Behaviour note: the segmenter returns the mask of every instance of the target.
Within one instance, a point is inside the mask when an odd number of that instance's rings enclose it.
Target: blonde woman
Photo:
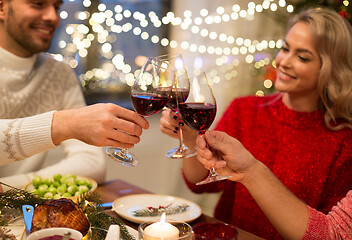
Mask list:
[[[305,11],[297,15],[290,21],[283,45],[276,58],[277,74],[275,86],[279,93],[263,97],[244,97],[236,99],[229,106],[216,126],[216,130],[222,131],[239,140],[254,157],[265,164],[281,181],[291,191],[310,206],[326,214],[352,188],[352,31],[349,23],[332,10],[320,8]],[[236,183],[231,179],[199,186],[194,185],[208,175],[208,171],[195,157],[183,159],[183,174],[189,188],[196,193],[209,192],[223,192],[214,212],[215,217],[267,239],[281,239],[280,235],[273,227],[244,186]],[[161,131],[173,137],[177,136],[174,131],[180,120],[169,116],[169,112],[164,112],[160,122]],[[189,147],[195,146],[196,135],[188,128],[183,126],[185,144]],[[219,173],[225,175],[222,169],[216,169]]]

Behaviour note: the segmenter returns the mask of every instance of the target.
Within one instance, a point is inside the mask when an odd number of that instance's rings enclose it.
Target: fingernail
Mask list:
[[[178,132],[174,130],[173,132],[175,133],[179,133]]]
[[[175,130],[178,131],[180,129],[177,127],[175,127]]]
[[[173,119],[177,120],[177,116],[173,116]]]
[[[184,126],[184,123],[183,122],[179,122],[178,125],[180,126]]]

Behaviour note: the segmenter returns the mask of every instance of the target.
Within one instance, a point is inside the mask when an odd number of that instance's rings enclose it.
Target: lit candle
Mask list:
[[[161,238],[169,240],[178,239],[179,235],[179,231],[176,227],[171,224],[167,222],[165,222],[165,213],[163,213],[161,217],[161,218],[160,222],[156,222],[148,226],[144,229],[144,240],[152,240],[161,239]]]

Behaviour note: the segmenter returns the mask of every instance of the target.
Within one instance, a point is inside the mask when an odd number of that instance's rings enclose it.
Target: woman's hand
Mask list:
[[[181,119],[179,115],[173,111],[169,109],[166,110],[162,112],[162,116],[160,120],[160,128],[161,132],[174,138],[178,138],[178,132],[181,128],[182,130],[184,143],[187,147],[192,148],[196,147],[195,146],[195,141],[197,136],[197,132],[188,127]]]

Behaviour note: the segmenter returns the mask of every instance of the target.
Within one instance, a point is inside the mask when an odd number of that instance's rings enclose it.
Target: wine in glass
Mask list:
[[[161,63],[162,68],[160,76],[166,79],[174,79],[174,85],[171,92],[169,100],[166,105],[166,107],[177,113],[178,111],[177,106],[177,102],[184,102],[187,98],[189,94],[190,83],[183,59],[180,54],[168,54],[156,57]],[[178,134],[179,142],[179,146],[168,151],[165,155],[169,158],[176,159],[180,159],[195,156],[197,153],[195,149],[188,148],[183,142],[183,137],[182,128],[179,128]],[[178,94],[175,92],[178,91]]]
[[[131,89],[131,98],[132,104],[136,112],[142,116],[146,117],[159,112],[164,108],[169,99],[169,98],[173,84],[173,79],[164,79],[160,78],[161,66],[161,62],[153,58],[148,58],[142,68]],[[124,165],[131,166],[137,166],[139,163],[135,156],[126,149],[117,148],[113,147],[106,148],[106,152],[110,157]]]
[[[209,129],[215,118],[216,112],[216,101],[209,85],[208,80],[205,73],[201,73],[201,74],[190,79],[191,84],[188,98],[183,102],[178,102],[177,104],[179,113],[183,121],[191,128],[197,131],[201,135],[205,133],[205,131]],[[216,172],[214,168],[211,168],[208,177],[204,180],[195,184],[198,185],[206,184],[211,182],[223,180],[228,178],[232,176],[224,176],[220,175]],[[177,92],[177,94],[183,94],[178,92]]]

